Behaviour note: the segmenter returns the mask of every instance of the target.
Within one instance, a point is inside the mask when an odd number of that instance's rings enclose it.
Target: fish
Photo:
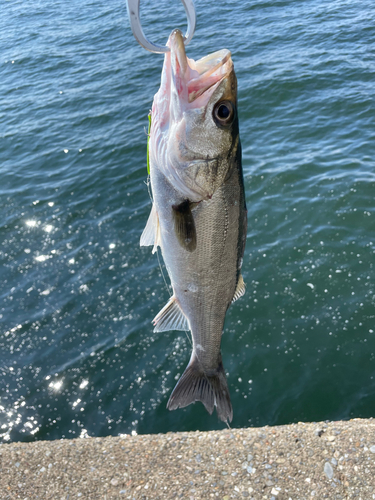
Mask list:
[[[233,420],[233,410],[221,353],[221,341],[226,313],[230,305],[245,293],[245,285],[241,274],[247,231],[247,217],[237,109],[237,81],[230,51],[225,48],[196,61],[187,57],[182,32],[174,29],[168,40],[169,52],[165,54],[160,87],[153,100],[148,145],[152,208],[140,241],[140,246],[153,246],[153,254],[159,246],[171,283],[173,295],[153,320],[154,332],[173,330],[191,331],[192,351],[189,363],[176,385],[166,405],[172,411],[200,400],[211,415],[216,406],[218,418],[227,424]]]

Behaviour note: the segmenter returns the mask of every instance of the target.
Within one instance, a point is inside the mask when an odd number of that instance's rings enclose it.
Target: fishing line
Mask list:
[[[193,347],[192,341],[190,335],[189,336],[189,331],[184,330],[185,333],[191,347]]]
[[[160,270],[164,283],[170,298],[172,297],[172,295],[170,291],[170,286],[168,286],[167,281],[165,277],[162,265],[160,258],[159,252],[159,248],[157,248],[157,257]],[[189,333],[189,331],[184,330],[185,333],[191,347],[192,347],[192,342]]]
[[[149,196],[152,203],[153,203],[153,200],[151,188],[150,176],[149,174],[145,183],[147,187]]]
[[[159,267],[165,286],[170,297],[172,296],[164,274],[163,268],[161,262],[159,252],[159,248],[157,247],[156,251]],[[153,205],[153,200],[151,188],[150,176],[148,175],[147,179],[145,183],[147,187],[149,196],[152,203]]]
[[[161,262],[159,253],[159,249],[157,249],[157,256],[160,270],[168,293],[171,298],[172,295],[170,291],[170,286],[168,286],[163,270]],[[191,338],[189,334],[189,331],[185,330],[184,331],[191,347],[193,346]]]
[[[156,251],[159,267],[165,286],[170,297],[172,296],[170,290],[170,288],[165,277],[159,253],[159,247],[157,247]],[[146,184],[151,202],[153,203],[153,200],[151,188],[150,176],[148,176],[147,179]]]
[[[161,262],[159,253],[159,249],[157,247],[157,252],[156,250],[158,262],[161,274],[166,288],[170,298],[171,298],[172,295],[170,291],[170,287],[169,287],[165,277]]]
[[[170,298],[172,297],[171,290],[170,292],[170,287],[167,282],[163,269],[163,268],[160,257],[159,248],[158,246],[156,252],[160,271],[164,282],[165,286]],[[151,188],[150,176],[148,176],[146,181],[145,183],[147,187],[149,196],[152,203],[153,203],[153,200]],[[189,331],[184,330],[185,333],[191,347],[193,346],[191,338],[189,334]]]

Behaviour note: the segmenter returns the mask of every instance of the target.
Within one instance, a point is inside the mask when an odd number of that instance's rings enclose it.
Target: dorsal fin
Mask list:
[[[194,218],[191,211],[191,205],[192,205],[188,199],[187,199],[178,205],[173,205],[172,210],[174,221],[174,227],[175,231],[178,241],[182,248],[190,252],[194,251],[197,243],[196,238],[196,230],[195,225]]]
[[[157,315],[153,320],[154,332],[161,332],[171,330],[191,330],[187,319],[181,310],[174,296],[172,296],[168,302],[164,307]]]
[[[160,229],[158,215],[156,211],[155,205],[153,203],[151,211],[144,230],[141,236],[140,241],[140,246],[153,246],[152,253],[155,253],[159,244],[160,247]]]
[[[238,299],[243,296],[246,290],[245,284],[243,280],[242,274],[240,274],[238,280],[236,288],[232,301],[232,303],[236,301]]]

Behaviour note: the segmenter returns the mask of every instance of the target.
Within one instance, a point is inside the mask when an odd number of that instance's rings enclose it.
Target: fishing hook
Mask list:
[[[166,53],[170,51],[170,48],[166,46],[161,46],[153,43],[148,40],[143,31],[140,21],[140,0],[126,0],[128,15],[132,31],[135,38],[142,47],[149,51],[156,53]],[[190,42],[194,34],[196,25],[196,13],[193,0],[181,0],[184,6],[187,16],[188,26],[186,34],[184,38],[186,46]]]

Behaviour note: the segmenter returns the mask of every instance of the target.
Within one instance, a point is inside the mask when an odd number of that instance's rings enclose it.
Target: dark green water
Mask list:
[[[169,298],[156,257],[138,243],[150,209],[146,180],[146,118],[159,82],[163,57],[142,51],[131,35],[123,1],[44,1],[4,1],[0,9],[0,432],[3,440],[54,439],[64,437],[93,436],[223,428],[215,415],[210,417],[199,403],[175,412],[166,411],[167,398],[190,358],[190,344],[184,332],[152,333],[151,320]],[[233,427],[375,416],[375,102],[375,15],[372,1],[268,1],[236,2],[197,1],[198,28],[187,53],[194,59],[224,47],[231,50],[239,82],[239,111],[249,222],[243,272],[248,291],[228,312],[222,346],[234,411]],[[174,27],[183,27],[185,13],[179,1],[162,2],[158,8],[151,0],[142,2],[144,27],[151,39],[162,43]]]

